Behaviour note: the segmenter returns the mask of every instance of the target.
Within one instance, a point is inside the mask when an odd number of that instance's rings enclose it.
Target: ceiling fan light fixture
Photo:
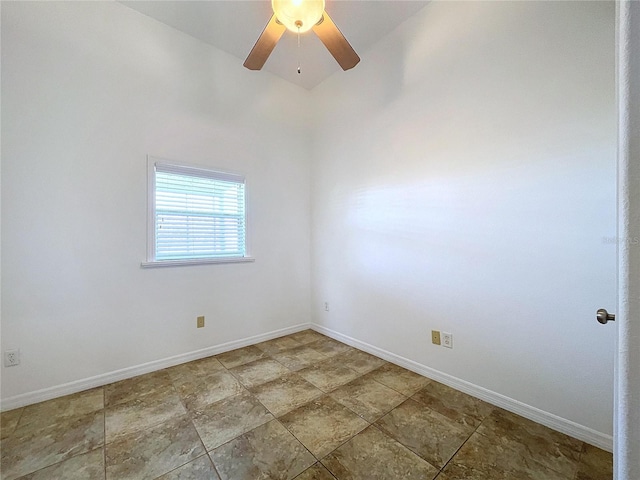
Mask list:
[[[251,70],[258,70],[262,68],[285,31],[289,29],[295,33],[302,33],[312,29],[317,36],[345,72],[359,63],[360,58],[330,17],[324,10],[325,0],[272,0],[272,7],[274,12],[245,61],[244,66]],[[298,34],[298,45],[301,39]]]
[[[298,33],[303,33],[309,30],[321,20],[324,12],[325,4],[325,0],[272,0],[272,7],[277,20],[285,26],[289,30]]]

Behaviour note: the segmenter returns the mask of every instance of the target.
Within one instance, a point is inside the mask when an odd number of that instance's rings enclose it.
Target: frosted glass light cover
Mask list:
[[[321,20],[324,10],[325,4],[325,0],[272,0],[272,7],[277,19],[290,31],[303,33],[311,29],[317,23]],[[302,23],[298,29],[297,22]]]

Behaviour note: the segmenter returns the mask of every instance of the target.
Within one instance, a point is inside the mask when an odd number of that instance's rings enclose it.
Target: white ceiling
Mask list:
[[[267,0],[164,1],[150,0],[121,1],[127,6],[237,57],[241,65],[272,15],[271,2]],[[356,51],[361,56],[379,40],[426,5],[428,1],[414,0],[326,0],[326,10]],[[287,31],[272,53],[263,69],[304,88],[311,89],[333,74],[341,69],[317,37],[311,31],[301,37],[300,58],[302,73],[297,73],[298,52],[296,35]],[[257,76],[261,72],[251,72]]]

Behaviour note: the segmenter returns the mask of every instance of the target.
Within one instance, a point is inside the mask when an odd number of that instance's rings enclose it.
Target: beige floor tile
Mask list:
[[[369,425],[367,422],[328,396],[323,396],[281,417],[280,420],[285,427],[295,435],[316,458],[320,459]]]
[[[326,392],[333,390],[338,387],[351,381],[360,376],[360,374],[353,370],[329,359],[312,366],[299,370],[297,373],[315,386]]]
[[[35,404],[25,407],[16,428],[16,432],[26,433],[28,431],[38,431],[66,420],[83,416],[100,410],[104,408],[104,396],[102,387],[93,389]]]
[[[350,368],[345,365],[342,356],[345,354],[356,350],[351,348],[348,352],[341,354],[330,356],[315,365],[319,365],[321,363],[324,365],[344,367]],[[359,377],[363,374],[350,367],[351,371],[352,369]]]
[[[432,380],[426,387],[415,394],[412,398],[422,404],[463,425],[475,428],[493,411],[494,407],[476,398]]]
[[[362,351],[356,349],[352,349],[334,357],[334,360],[345,366],[354,370],[361,374],[365,374],[386,364],[386,361]]]
[[[354,349],[347,345],[327,337],[321,339],[308,344],[308,346],[327,356],[332,356],[352,350]]]
[[[302,345],[294,348],[271,354],[272,357],[291,370],[299,370],[303,368],[311,366],[319,362],[327,359],[327,356],[306,345]]]
[[[166,370],[158,371],[117,382],[104,386],[105,402],[105,407],[108,407],[154,396],[165,395],[173,390],[173,387],[170,376]]]
[[[392,389],[381,384],[370,378],[361,377],[353,381],[336,389],[329,394],[332,398],[348,408],[369,422],[373,422],[406,400],[406,397]]]
[[[153,479],[191,461],[205,453],[203,445],[192,423],[186,414],[145,430],[119,438],[116,442],[106,444],[106,479],[123,480],[149,478]]]
[[[214,403],[228,397],[241,393],[244,389],[240,382],[230,373],[225,369],[204,375],[184,375],[174,380],[175,387],[186,408],[190,411],[201,409],[207,405]]]
[[[368,374],[371,378],[397,391],[406,396],[410,396],[426,386],[431,380],[394,364],[388,363]]]
[[[205,454],[179,468],[157,478],[157,480],[219,480],[219,476],[217,474],[209,455]]]
[[[273,420],[252,430],[233,440],[213,450],[210,454],[222,480],[258,479],[291,480],[297,476],[315,462],[314,458],[295,437],[284,428],[277,420]]]
[[[19,408],[8,411],[0,413],[0,439],[4,439],[14,432],[17,426],[19,420],[25,408]]]
[[[267,354],[262,350],[252,345],[249,346],[223,353],[216,356],[216,357],[225,367],[230,369],[242,365],[267,357]]]
[[[185,376],[204,376],[226,369],[216,357],[207,357],[205,358],[189,362],[165,369],[172,381],[177,380]]]
[[[295,478],[295,480],[335,480],[335,478],[322,464],[318,462]]]
[[[323,392],[293,372],[270,382],[254,387],[251,391],[258,399],[273,415],[277,417],[297,408],[322,395]]]
[[[102,447],[86,453],[78,455],[29,475],[20,478],[20,480],[88,480],[105,480],[104,452]]]
[[[2,441],[2,449],[0,459],[0,468],[3,480],[11,480],[63,461],[80,454],[96,449],[104,444],[104,416],[102,411],[61,421],[54,425],[40,430],[27,429],[23,432],[17,431],[8,438]]]
[[[436,480],[612,480],[612,454],[480,401],[480,400],[309,330],[188,363],[84,392],[2,413],[0,458],[1,480],[105,479],[105,470],[109,479],[204,480],[286,479],[290,480],[433,479],[439,467],[444,466]]]
[[[432,480],[437,474],[439,470],[409,450],[374,427],[370,427],[354,437],[325,458],[322,462],[333,475],[339,480]]]
[[[612,453],[600,449],[594,446],[585,443],[580,459],[576,480],[611,480],[613,477],[613,457]]]
[[[246,391],[233,397],[229,397],[219,402],[209,405],[203,409],[192,414],[193,421],[198,432],[203,441],[207,451],[211,450],[269,421],[274,418],[262,404],[252,395]]]
[[[186,411],[178,395],[172,390],[170,394],[164,395],[148,396],[125,403],[120,403],[105,409],[105,431],[107,444],[123,436],[152,427],[173,418],[186,414]]]
[[[525,456],[521,456],[511,449],[508,443],[496,443],[481,434],[474,433],[445,468],[443,478],[450,480],[464,479],[473,480],[558,480],[572,480],[573,476],[566,477],[540,464]]]
[[[375,424],[380,429],[423,458],[436,467],[441,469],[467,439],[473,430],[464,427],[438,413],[429,409],[413,400],[409,399],[380,419]]]
[[[289,336],[285,336],[256,344],[256,347],[264,351],[269,354],[281,352],[288,349],[297,347],[302,344]]]
[[[329,338],[311,329],[306,330],[289,335],[288,337],[293,339],[302,344],[306,344],[321,340]]]
[[[569,478],[575,476],[583,446],[583,442],[550,429],[534,422],[501,409],[496,408],[482,423],[478,428],[477,432],[489,438],[491,442],[507,445],[512,450],[517,451],[519,455],[529,458]]]
[[[229,370],[239,379],[242,384],[248,388],[254,387],[290,373],[290,370],[285,367],[277,361],[270,358],[266,358],[233,368]]]

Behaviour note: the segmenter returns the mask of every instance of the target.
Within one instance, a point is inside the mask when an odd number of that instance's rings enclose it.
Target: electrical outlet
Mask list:
[[[4,363],[5,367],[7,367],[16,366],[20,364],[20,351],[19,349],[17,350],[11,350],[5,351],[4,359]]]
[[[329,304],[328,302],[324,302],[324,310],[326,311],[330,311]]]
[[[452,334],[447,332],[443,332],[442,335],[442,345],[445,347],[449,348],[453,348],[453,341]]]
[[[432,343],[436,345],[441,345],[441,338],[440,331],[438,331],[432,330],[431,335],[432,333]]]
[[[203,316],[198,316],[197,319],[197,328],[203,328],[205,325],[205,317]]]

